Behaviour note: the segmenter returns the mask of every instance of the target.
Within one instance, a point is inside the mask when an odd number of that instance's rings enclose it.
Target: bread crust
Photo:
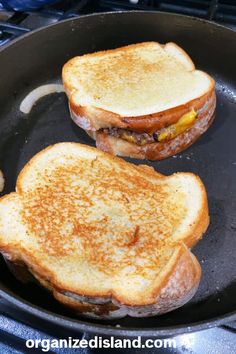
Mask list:
[[[128,156],[133,158],[155,160],[161,160],[176,154],[184,150],[194,143],[210,126],[214,119],[214,115],[216,100],[215,92],[213,91],[200,112],[193,126],[170,141],[164,142],[159,142],[148,144],[141,146],[137,145],[116,137],[110,136],[102,132],[93,133],[86,131],[90,136],[96,139],[96,144],[98,148],[114,155],[124,156]]]
[[[146,317],[160,315],[174,310],[182,306],[186,303],[193,297],[197,290],[201,276],[201,268],[199,263],[196,258],[183,243],[175,253],[174,259],[171,259],[171,265],[160,283],[157,287],[153,289],[152,298],[152,303],[145,305],[135,305],[125,302],[114,293],[112,293],[105,297],[94,297],[76,294],[69,290],[61,289],[56,285],[56,279],[49,279],[52,277],[44,270],[37,266],[30,269],[24,262],[11,261],[11,257],[5,248],[4,256],[11,271],[19,280],[23,282],[35,280],[45,288],[52,293],[55,298],[62,304],[68,308],[72,309],[76,314],[91,318],[106,320],[110,319],[121,318],[126,316],[137,317]],[[27,258],[33,256],[28,254]]]
[[[200,97],[185,104],[165,111],[143,116],[131,117],[122,117],[117,114],[94,107],[88,107],[76,106],[73,102],[69,100],[69,107],[72,120],[83,129],[92,131],[96,131],[102,128],[106,128],[117,127],[132,130],[130,131],[151,133],[175,123],[185,114],[193,109],[197,112],[203,108],[205,104],[214,94],[214,86],[212,83],[212,89],[207,93]]]
[[[169,42],[161,46],[165,49],[165,51],[173,56],[173,50],[174,48],[174,51],[181,54],[181,55],[182,61],[181,59],[182,64],[186,67],[187,70],[191,71],[195,70],[195,65],[192,60],[190,56],[186,53],[184,49],[183,49],[175,43],[173,42]],[[176,56],[176,55],[174,56],[175,58]]]
[[[99,299],[96,303],[92,303],[84,297],[84,301],[80,301],[76,296],[73,299],[73,294],[67,294],[56,291],[54,291],[54,296],[65,305],[70,307],[74,310],[87,317],[103,319],[109,319],[120,318],[128,315],[134,317],[146,317],[158,315],[169,312],[183,305],[193,297],[197,290],[201,275],[201,267],[195,256],[190,252],[184,244],[182,244],[177,253],[175,259],[171,268],[157,288],[153,290],[153,304],[136,306],[128,305],[124,304],[113,295],[109,298],[107,303],[99,303]]]

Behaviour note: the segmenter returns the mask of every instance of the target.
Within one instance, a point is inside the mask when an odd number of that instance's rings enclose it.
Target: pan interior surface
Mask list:
[[[159,317],[147,318],[128,318],[106,322],[112,326],[119,325],[125,329],[133,328],[150,330],[154,328],[167,329],[174,326],[186,327],[194,323],[210,323],[214,318],[235,314],[236,306],[236,218],[235,214],[236,206],[236,141],[235,137],[236,125],[235,115],[236,99],[236,48],[235,33],[225,28],[195,19],[163,13],[139,12],[123,12],[88,16],[62,22],[30,34],[0,51],[0,167],[3,171],[6,182],[3,194],[13,191],[18,173],[30,158],[48,145],[63,141],[73,141],[95,146],[93,142],[84,131],[74,124],[70,118],[65,93],[58,93],[47,96],[39,100],[28,115],[21,114],[19,107],[22,100],[33,88],[46,83],[60,82],[62,65],[73,56],[104,49],[108,49],[142,41],[175,42],[185,49],[192,58],[197,68],[206,71],[216,79],[217,99],[216,118],[209,130],[191,147],[178,155],[159,162],[145,161],[161,173],[170,174],[179,171],[188,171],[198,174],[204,182],[208,195],[211,223],[205,236],[193,250],[202,265],[202,278],[196,295],[190,302],[181,308]],[[6,291],[14,293],[16,297],[53,313],[72,318],[77,318],[54,300],[50,294],[33,284],[20,284],[9,272],[3,260],[1,260],[0,286]],[[80,318],[88,324],[102,322]],[[138,163],[143,161],[126,159]]]

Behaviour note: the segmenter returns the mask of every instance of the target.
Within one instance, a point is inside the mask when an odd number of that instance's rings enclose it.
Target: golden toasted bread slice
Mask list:
[[[180,106],[197,99],[204,95],[213,89],[214,85],[214,80],[204,72],[197,70],[189,56],[177,45],[173,43],[169,43],[162,45],[156,42],[145,42],[115,49],[85,55],[76,57],[70,60],[64,65],[62,75],[64,85],[72,106],[85,107],[89,110],[96,109],[102,110],[100,119],[109,120],[109,112],[110,112],[122,117],[134,117],[150,115]]]
[[[49,147],[39,153],[24,167],[17,180],[16,191],[0,199],[0,250],[9,261],[17,266],[25,266],[31,274],[61,302],[86,316],[105,318],[122,317],[126,315],[135,316],[150,316],[170,311],[184,304],[194,295],[200,279],[201,269],[196,259],[188,248],[195,244],[206,230],[209,221],[206,192],[200,179],[192,173],[177,173],[170,176],[160,175],[148,167],[136,166],[93,148],[75,143],[61,143]]]

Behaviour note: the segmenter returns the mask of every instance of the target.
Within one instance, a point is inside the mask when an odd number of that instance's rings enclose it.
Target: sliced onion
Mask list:
[[[52,93],[55,93],[64,92],[64,88],[62,84],[47,84],[38,87],[31,91],[23,100],[20,105],[20,111],[26,114],[30,113],[31,110],[34,104],[41,98]]]
[[[3,174],[1,170],[0,171],[0,192],[2,192],[3,191],[5,182]]]

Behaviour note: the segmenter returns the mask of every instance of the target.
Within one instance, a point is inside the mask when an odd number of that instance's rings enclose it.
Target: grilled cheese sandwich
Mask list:
[[[194,295],[200,279],[201,269],[199,263],[189,249],[201,238],[209,223],[206,192],[202,183],[198,177],[190,173],[177,173],[170,176],[161,175],[148,166],[136,166],[93,148],[75,143],[58,143],[40,152],[23,168],[17,180],[16,191],[0,198],[0,250],[8,261],[15,267],[24,265],[26,270],[45,287],[61,302],[80,314],[96,318],[113,318],[127,316],[150,316],[170,311],[184,304]]]
[[[216,101],[215,96],[215,82],[209,75],[202,71],[196,70],[194,64],[188,55],[177,45],[173,43],[162,45],[156,42],[145,42],[115,49],[79,56],[71,59],[64,65],[62,75],[64,85],[69,101],[69,105],[72,119],[91,136],[95,138],[97,147],[115,155],[143,158],[158,160],[177,153],[190,145],[204,133],[213,120]],[[190,124],[178,124],[181,118],[193,111],[197,114]],[[159,138],[154,138],[160,134]]]

